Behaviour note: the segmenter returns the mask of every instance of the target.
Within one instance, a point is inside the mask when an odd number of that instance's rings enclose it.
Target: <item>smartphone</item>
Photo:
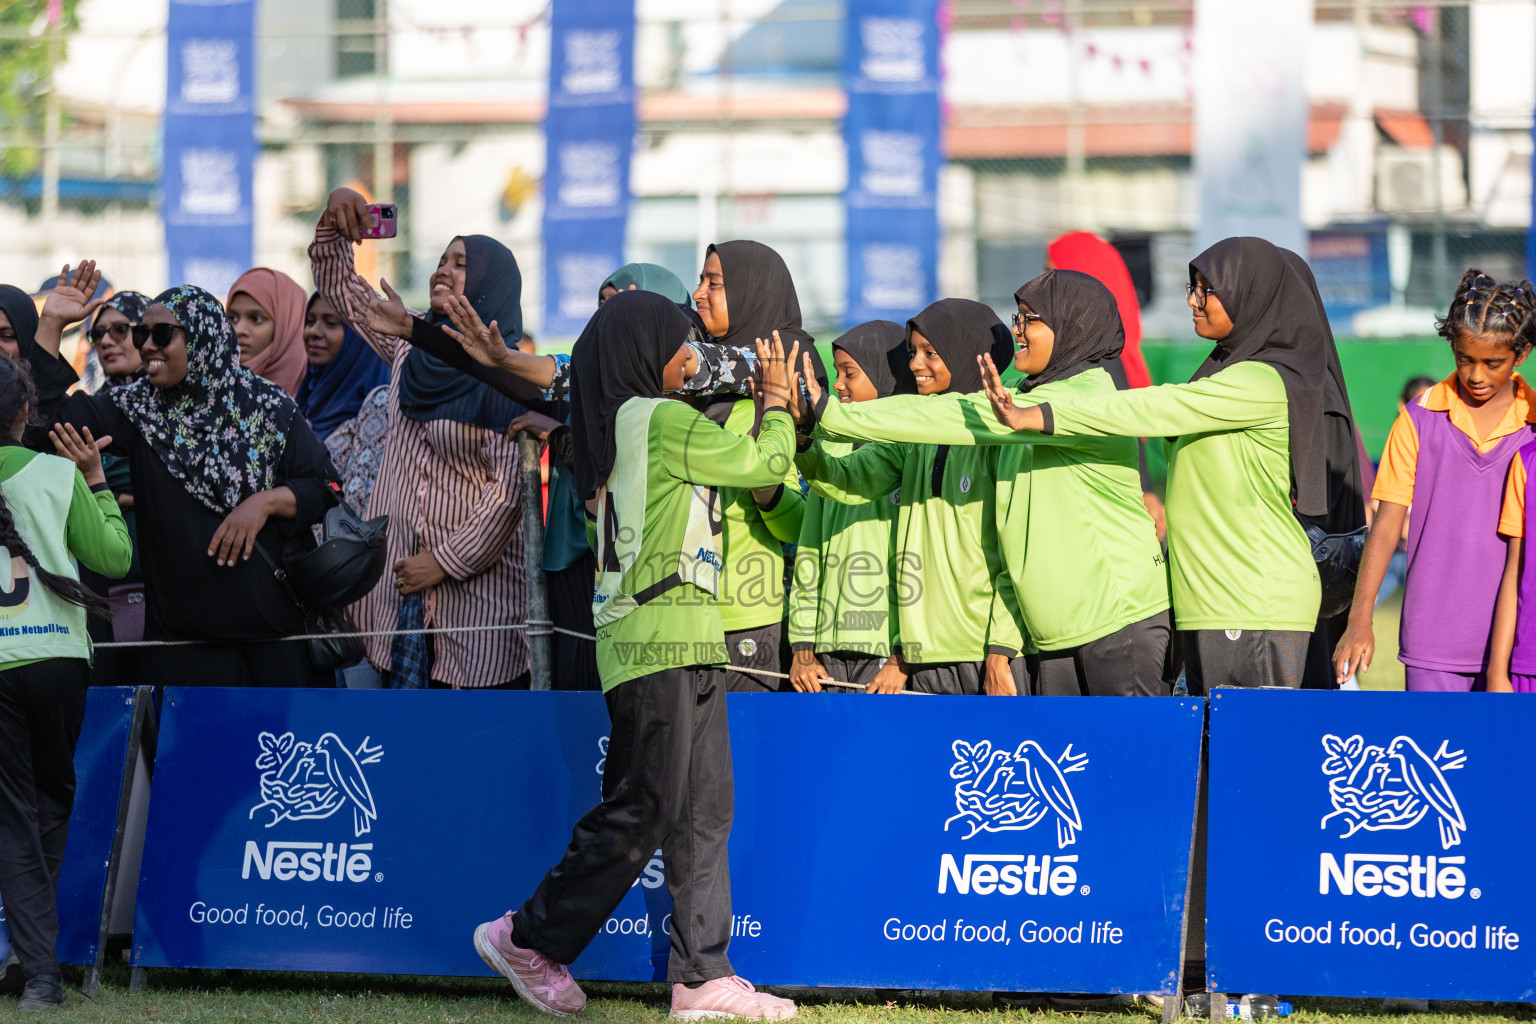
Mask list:
[[[360,235],[369,239],[392,238],[397,235],[397,204],[372,204],[367,207],[368,216]]]

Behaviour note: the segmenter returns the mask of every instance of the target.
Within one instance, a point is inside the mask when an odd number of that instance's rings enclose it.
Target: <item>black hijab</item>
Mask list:
[[[521,406],[423,350],[413,349],[406,357],[400,373],[398,394],[402,415],[414,421],[451,420],[497,430],[505,428]],[[495,320],[506,344],[511,348],[522,338],[521,277],[515,257],[504,245],[486,235],[458,236],[466,248],[466,274],[464,294],[486,326]],[[447,316],[433,311],[425,319],[432,324],[448,323]]]
[[[804,352],[814,340],[802,327],[800,306],[793,281],[781,256],[769,246],[750,240],[734,240],[710,245],[706,253],[715,253],[720,260],[726,292],[729,324],[726,334],[714,340],[724,344],[752,348],[757,337],[770,342],[773,331],[778,331],[787,351],[792,342],[799,340]]]
[[[1327,334],[1327,374],[1324,393],[1324,422],[1327,463],[1327,496],[1328,510],[1325,522],[1319,523],[1327,533],[1349,533],[1366,525],[1365,500],[1359,445],[1356,438],[1356,427],[1339,358],[1324,304],[1317,287],[1315,277],[1306,261],[1296,252],[1280,248],[1286,262],[1308,287],[1321,316],[1323,327]]]
[[[1325,516],[1328,512],[1328,460],[1324,418],[1328,379],[1334,375],[1342,396],[1342,374],[1328,325],[1314,291],[1293,268],[1284,250],[1257,237],[1231,237],[1215,244],[1189,262],[1191,283],[1197,270],[1206,278],[1235,326],[1228,337],[1219,342],[1190,379],[1194,382],[1243,361],[1258,361],[1274,367],[1284,382],[1288,404],[1291,463],[1295,510],[1303,516]]]
[[[601,305],[581,333],[571,352],[571,425],[578,495],[587,499],[610,477],[616,457],[616,420],[620,407],[632,397],[663,398],[663,369],[694,331],[684,311],[664,296],[639,290],[620,292]]]
[[[792,278],[781,256],[771,247],[753,240],[733,240],[709,245],[705,253],[718,256],[727,297],[728,325],[726,333],[712,341],[754,351],[757,338],[771,343],[773,332],[778,331],[787,356],[793,343],[799,341],[801,353],[809,353],[813,364],[813,373],[825,392],[830,384],[813,337],[802,328],[800,307]],[[733,407],[744,396],[719,394],[706,400],[701,411],[713,421],[723,426]]]
[[[977,301],[946,297],[931,304],[907,322],[908,331],[915,329],[925,337],[943,360],[952,377],[947,392],[971,393],[983,390],[983,382],[976,358],[987,353],[1001,369],[1011,360],[1014,345],[1011,333],[991,308]]]
[[[35,335],[39,322],[39,314],[33,298],[20,288],[8,284],[0,286],[0,310],[3,310],[17,336],[20,361],[30,364],[34,361],[34,354],[37,350]]]
[[[1102,366],[1106,368],[1117,359],[1124,345],[1124,330],[1114,295],[1098,280],[1090,275],[1068,270],[1050,270],[1027,282],[1015,292],[1015,300],[1026,305],[1056,334],[1053,349],[1045,369],[1020,381],[1020,390],[1026,393],[1044,384],[1072,377],[1086,370]]]
[[[878,397],[883,398],[896,394],[916,394],[916,382],[910,370],[905,328],[900,324],[885,320],[874,320],[856,326],[832,342],[832,348],[843,350],[853,359],[875,387]]]

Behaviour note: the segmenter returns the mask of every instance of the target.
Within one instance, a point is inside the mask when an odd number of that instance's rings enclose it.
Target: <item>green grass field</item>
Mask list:
[[[1398,647],[1398,634],[1402,603],[1402,592],[1398,591],[1378,608],[1374,617],[1374,626],[1377,646],[1371,670],[1360,674],[1359,678],[1362,689],[1381,690],[1402,690],[1404,686],[1404,667],[1397,659]]]
[[[154,1024],[246,1022],[393,1024],[397,1022],[519,1022],[523,1024],[552,1020],[523,1005],[506,984],[493,980],[175,971],[152,971],[147,989],[129,994],[127,968],[114,964],[93,1002],[71,991],[65,1010],[40,1018],[65,1022],[150,1022]],[[1105,1024],[1152,1024],[1160,1019],[1160,1010],[1145,1004],[1121,1012],[1087,1013],[999,1009],[985,993],[901,993],[892,998],[872,990],[795,990],[786,993],[801,1001],[801,1019],[829,1024],[989,1024],[1023,1020],[1101,1022]],[[1530,1021],[1536,1018],[1536,1005],[1450,1003],[1420,1015],[1384,1015],[1378,1002],[1365,1000],[1300,1000],[1291,1021],[1301,1024],[1452,1021],[1469,1022]],[[667,1018],[668,990],[664,985],[593,984],[586,987],[592,1002],[578,1020],[624,1024],[659,1024]],[[0,999],[0,1019],[40,1019],[39,1015],[20,1016],[14,1009],[14,999]]]

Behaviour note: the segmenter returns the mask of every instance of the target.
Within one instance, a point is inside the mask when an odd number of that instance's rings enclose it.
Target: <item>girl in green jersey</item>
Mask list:
[[[984,390],[927,397],[899,397],[858,406],[826,404],[818,428],[826,436],[897,442],[928,440],[958,445],[1000,446],[998,476],[1009,499],[997,509],[998,535],[1007,571],[1005,583],[1017,602],[1027,634],[1039,650],[1036,691],[1048,695],[1157,695],[1169,692],[1163,676],[1170,635],[1168,587],[1161,548],[1141,494],[1135,438],[1021,434],[997,422]],[[1113,294],[1096,279],[1074,271],[1048,271],[1017,290],[1013,334],[1018,346],[1012,364],[1026,374],[1013,401],[1028,405],[1096,398],[1116,393],[1107,367],[1123,348],[1123,329]]]
[[[1014,429],[1050,436],[1169,437],[1168,526],[1172,605],[1183,648],[1190,693],[1202,693],[1217,686],[1299,686],[1322,594],[1308,539],[1296,515],[1319,516],[1327,514],[1326,380],[1337,371],[1337,357],[1311,290],[1278,247],[1257,238],[1231,238],[1218,243],[1192,260],[1189,304],[1197,333],[1217,344],[1190,382],[1026,407],[1016,402],[991,365],[986,370],[988,395],[999,420]]]
[[[797,457],[797,464],[815,492],[828,499],[854,505],[886,499],[899,488],[895,548],[899,575],[915,577],[916,586],[896,594],[900,646],[869,686],[871,692],[981,693],[1012,694],[1028,689],[1023,654],[1026,642],[998,543],[997,508],[1008,500],[998,494],[997,449],[926,443],[870,443],[838,459],[815,447]],[[940,299],[907,323],[910,363],[920,394],[931,395],[979,390],[981,384],[977,358],[990,352],[1000,358],[1012,350],[1007,329],[988,307],[967,299]]]
[[[895,626],[899,586],[910,582],[893,576],[893,535],[899,491],[894,490],[885,498],[851,506],[812,494],[806,499],[796,556],[788,614],[789,637],[794,654],[790,673],[792,686],[800,692],[822,692],[824,680],[867,688],[889,657]],[[840,404],[865,403],[898,393],[913,394],[917,387],[909,368],[904,326],[891,321],[872,321],[853,328],[832,343],[836,373],[833,390]],[[828,454],[841,457],[856,449],[858,443],[818,442]],[[814,372],[806,377],[819,390]]]
[[[757,438],[733,436],[666,394],[680,388],[690,323],[682,311],[663,296],[639,291],[620,293],[603,304],[573,348],[572,429],[578,496],[596,499],[598,571],[593,601],[600,673],[611,720],[600,803],[580,819],[563,857],[520,908],[479,926],[475,934],[476,951],[533,1006],[564,1016],[581,1010],[587,1000],[566,969],[600,929],[647,862],[634,852],[662,849],[674,908],[670,930],[672,1017],[781,1019],[795,1015],[793,1002],[757,992],[735,974],[727,956],[732,920],[727,847],[733,813],[734,789],[723,674],[724,634],[714,599],[720,571],[718,487],[764,488],[783,478],[793,453],[794,431],[785,409],[791,382],[782,348],[759,346],[763,414]]]
[[[757,692],[789,689],[782,677],[789,669],[790,654],[785,622],[785,545],[796,542],[802,526],[803,495],[794,466],[788,466],[784,475],[770,487],[753,490],[733,488],[722,491],[722,568],[718,601],[732,669],[727,673],[727,687],[734,692]],[[785,345],[799,343],[801,352],[812,351],[812,338],[801,329],[801,314],[793,281],[780,254],[764,244],[748,240],[735,240],[710,245],[694,297],[701,323],[712,340],[726,346],[750,349],[758,339],[766,341],[777,332]],[[737,395],[725,394],[695,401],[706,417],[730,433],[746,437],[756,429],[753,402]]]

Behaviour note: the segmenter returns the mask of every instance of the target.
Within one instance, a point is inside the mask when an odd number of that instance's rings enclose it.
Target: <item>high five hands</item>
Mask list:
[[[445,299],[445,306],[451,325],[444,324],[442,330],[461,345],[470,356],[483,365],[490,368],[500,368],[507,360],[508,349],[498,327],[498,322],[493,320],[486,326],[467,298],[455,295]]]
[[[793,371],[790,369],[799,353],[799,341],[793,342],[787,356],[779,334],[776,330],[770,343],[758,338],[755,342],[758,360],[759,372],[752,380],[754,399],[759,401],[760,407],[764,412],[779,409],[792,410],[798,390],[795,386]]]
[[[1044,430],[1044,417],[1037,406],[1019,406],[1014,403],[1012,391],[1003,383],[1000,373],[990,356],[984,354],[977,359],[982,376],[984,389],[997,419],[1002,424],[1016,431],[1030,430],[1039,431]]]

